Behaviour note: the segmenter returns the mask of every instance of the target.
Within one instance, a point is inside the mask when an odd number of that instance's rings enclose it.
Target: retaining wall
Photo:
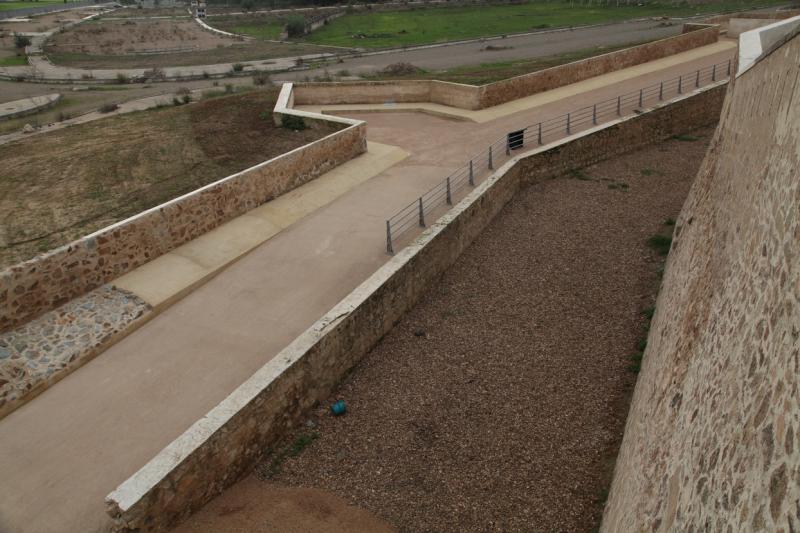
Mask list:
[[[225,178],[46,253],[0,271],[0,332],[39,315],[116,278],[235,217],[299,186],[366,151],[366,125],[361,121],[307,114],[305,120],[310,127],[322,121],[342,124],[343,129],[307,145]]]
[[[483,109],[570,84],[714,43],[719,39],[719,28],[713,25],[701,24],[690,24],[690,31],[676,36],[554,67],[524,75],[481,86],[476,86],[431,80],[409,80],[374,82],[295,83],[295,97],[297,105],[329,105],[353,103],[369,104],[428,102],[472,110]]]
[[[800,37],[796,28],[792,40],[776,49],[734,80],[726,99],[719,128],[676,224],[674,239],[634,394],[603,523],[603,531],[747,531],[794,532],[800,530],[800,255],[800,74]]]
[[[108,510],[118,528],[142,531],[162,530],[175,525],[245,473],[266,449],[277,442],[316,402],[327,397],[336,385],[425,292],[430,284],[442,274],[522,186],[619,154],[717,120],[725,88],[721,82],[649,111],[597,127],[511,159],[415,241],[397,255],[211,411],[107,497]]]

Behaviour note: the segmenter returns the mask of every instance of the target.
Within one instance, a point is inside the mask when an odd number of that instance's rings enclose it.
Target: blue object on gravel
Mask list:
[[[331,407],[331,411],[334,416],[339,416],[345,414],[347,409],[344,400],[337,400]]]

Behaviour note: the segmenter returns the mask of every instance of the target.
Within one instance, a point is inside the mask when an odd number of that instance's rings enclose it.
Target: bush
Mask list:
[[[241,3],[242,8],[246,10],[246,11],[250,11],[254,6],[254,0],[243,0]]]
[[[175,94],[179,96],[188,95],[190,95],[191,92],[189,88],[185,87],[180,87],[176,89]]]
[[[114,111],[118,109],[119,105],[116,103],[108,103],[103,105],[99,108],[99,112],[102,113],[109,113]]]
[[[271,81],[269,76],[266,72],[258,71],[253,76],[253,84],[257,86],[267,86],[271,85]]]
[[[288,129],[292,130],[299,131],[306,129],[307,127],[302,117],[294,115],[283,115],[281,123],[282,127]]]
[[[145,70],[143,74],[143,78],[147,80],[164,80],[166,77],[164,70],[158,67],[154,67],[151,69]]]
[[[235,72],[239,72],[243,71],[244,67],[245,66],[241,63],[234,63],[232,66],[232,70]]]
[[[19,34],[14,34],[14,43],[15,47],[19,49],[23,49],[26,47],[31,45],[31,39],[26,36]]]
[[[225,93],[230,94],[231,94],[234,92],[234,88],[232,84],[225,84]]]
[[[123,73],[117,73],[116,78],[116,82],[120,84],[125,84],[129,82],[129,78]]]
[[[303,36],[305,33],[305,27],[306,29],[305,20],[301,17],[291,17],[288,21],[286,25],[286,31],[289,38],[294,38]]]

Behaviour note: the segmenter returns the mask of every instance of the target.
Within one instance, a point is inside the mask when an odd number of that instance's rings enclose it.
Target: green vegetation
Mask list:
[[[349,14],[334,20],[306,37],[306,41],[317,44],[350,47],[377,48],[407,46],[453,40],[508,34],[552,27],[565,27],[625,20],[642,17],[665,16],[681,16],[743,9],[751,6],[738,0],[723,0],[718,2],[697,5],[651,4],[640,6],[576,6],[564,1],[471,7],[414,9],[405,11],[387,11]],[[783,3],[778,0],[765,0],[757,5],[775,5]]]
[[[680,135],[676,135],[673,137],[675,140],[687,142],[693,142],[699,140],[699,137],[697,136],[687,134],[684,134]]]
[[[21,9],[39,7],[56,4],[60,4],[64,3],[64,0],[38,0],[34,1],[24,1],[4,2],[0,2],[0,11],[14,10]]]
[[[296,437],[295,440],[288,445],[274,453],[272,459],[266,467],[260,469],[259,474],[268,479],[273,477],[280,472],[281,466],[287,457],[296,457],[308,446],[316,440],[320,434],[316,432],[306,434],[302,434]]]
[[[669,252],[672,241],[672,237],[660,234],[656,234],[648,239],[647,244],[652,248],[659,254],[664,256],[668,254]]]
[[[0,58],[0,67],[17,66],[25,66],[28,64],[26,56],[18,56],[14,55],[16,56],[11,56]]]
[[[247,24],[233,24],[217,23],[214,20],[214,26],[240,35],[250,36],[258,39],[267,40],[278,40],[283,30],[284,22],[276,18],[250,19]]]

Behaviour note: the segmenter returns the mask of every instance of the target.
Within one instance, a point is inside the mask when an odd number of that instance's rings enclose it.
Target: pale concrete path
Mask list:
[[[104,497],[204,414],[385,262],[383,221],[503,132],[606,98],[731,57],[734,50],[728,50],[580,94],[480,125],[418,114],[371,114],[358,117],[368,119],[370,140],[401,147],[413,155],[290,226],[94,360],[0,422],[0,528],[1,532],[93,532],[108,526],[103,503]]]

